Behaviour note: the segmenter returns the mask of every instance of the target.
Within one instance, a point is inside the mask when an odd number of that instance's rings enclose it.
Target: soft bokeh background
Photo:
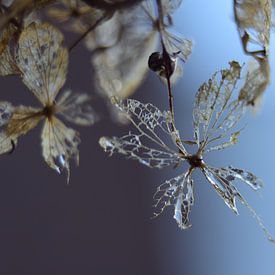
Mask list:
[[[133,161],[127,161],[121,156],[108,157],[98,145],[98,138],[103,135],[120,135],[128,131],[127,127],[118,128],[111,122],[101,101],[95,96],[93,103],[102,118],[101,122],[88,129],[77,128],[81,131],[82,142],[80,148],[80,168],[72,166],[71,181],[67,186],[65,174],[60,176],[46,166],[41,157],[40,138],[40,126],[19,141],[19,145],[14,153],[0,157],[1,172],[0,213],[0,274],[6,275],[66,275],[176,275],[255,274],[275,275],[275,246],[267,241],[263,233],[246,208],[239,204],[240,216],[236,216],[231,212],[199,173],[195,173],[195,205],[192,210],[191,219],[193,226],[190,230],[180,231],[173,219],[172,209],[166,211],[160,218],[152,220],[152,195],[159,184],[183,171],[183,168],[174,169],[170,168],[161,171],[149,169]],[[175,24],[178,31],[195,42],[194,52],[184,67],[184,76],[175,88],[176,118],[182,136],[187,139],[192,137],[192,112],[195,93],[201,83],[208,79],[214,71],[227,66],[228,62],[233,59],[243,62],[249,59],[243,54],[233,17],[232,0],[194,1],[184,0],[182,6],[175,15]],[[252,171],[266,182],[264,190],[258,195],[245,186],[239,185],[243,194],[264,220],[267,227],[275,234],[275,221],[274,217],[275,203],[275,175],[273,158],[275,151],[275,104],[274,85],[271,85],[266,93],[262,108],[257,115],[248,114],[248,125],[243,132],[238,145],[222,152],[213,153],[206,158],[208,162],[217,166],[225,166],[229,164]],[[88,54],[83,47],[78,47],[72,53],[70,59],[70,70],[65,88],[71,88],[76,91],[92,92],[93,82]],[[28,105],[38,105],[34,98],[21,83],[18,78],[1,78],[1,99]],[[167,108],[165,88],[151,72],[135,96],[143,101],[150,101],[162,108]],[[274,41],[271,40],[271,64],[274,68]]]

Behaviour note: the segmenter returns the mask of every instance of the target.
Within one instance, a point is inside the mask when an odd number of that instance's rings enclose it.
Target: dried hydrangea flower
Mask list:
[[[272,0],[234,0],[234,7],[235,19],[241,39],[243,48],[246,54],[248,54],[254,57],[255,61],[251,61],[248,70],[247,79],[240,97],[246,98],[247,105],[255,106],[257,102],[259,102],[270,81],[269,56],[270,32],[272,21]]]
[[[235,127],[244,113],[246,105],[242,101],[232,99],[238,81],[240,77],[241,67],[237,62],[232,61],[229,68],[216,73],[198,89],[193,113],[194,135],[195,140],[188,143],[197,145],[197,152],[193,154],[188,153],[171,116],[170,112],[163,112],[151,104],[144,104],[136,100],[130,99],[123,101],[114,98],[114,104],[124,113],[137,129],[138,133],[130,133],[120,138],[116,137],[110,138],[102,136],[99,142],[103,149],[111,155],[115,153],[123,154],[126,158],[134,159],[147,166],[154,168],[161,168],[171,165],[178,167],[184,162],[189,163],[189,168],[186,172],[167,181],[159,186],[154,196],[155,200],[155,216],[159,215],[168,206],[172,205],[174,209],[174,218],[181,229],[185,229],[190,227],[189,217],[192,206],[194,202],[192,173],[197,169],[201,170],[206,179],[229,208],[238,214],[236,199],[248,207],[269,239],[273,240],[270,234],[264,226],[261,220],[247,202],[234,185],[236,181],[242,181],[254,190],[262,188],[262,181],[254,175],[241,169],[230,166],[222,168],[216,168],[204,163],[204,155],[211,151],[222,150],[236,144],[241,130]]]
[[[270,30],[271,26],[272,2],[271,0],[234,0],[234,6],[235,18],[242,41],[243,47],[246,53],[253,55],[258,57],[267,56],[269,52]],[[255,45],[259,47],[259,49],[249,49],[250,44]]]
[[[60,173],[64,167],[68,173],[68,181],[70,171],[69,162],[70,158],[76,159],[77,164],[79,159],[78,146],[80,142],[79,134],[74,130],[66,126],[56,115],[62,116],[71,122],[81,125],[90,125],[94,123],[96,118],[94,112],[88,105],[89,96],[85,94],[72,94],[70,90],[66,92],[56,101],[57,95],[63,86],[66,78],[68,63],[68,50],[62,46],[63,40],[63,35],[55,28],[48,23],[38,24],[34,23],[25,28],[18,41],[16,59],[17,65],[22,75],[22,80],[29,89],[36,97],[42,106],[41,108],[37,108],[21,106],[13,107],[9,102],[0,102],[0,112],[1,116],[0,123],[2,130],[0,133],[0,152],[1,154],[11,151],[17,143],[18,138],[31,130],[43,119],[45,119],[41,136],[43,157],[49,166]]]
[[[161,32],[170,53],[179,52],[179,56],[183,58],[187,58],[191,51],[191,41],[175,36],[170,30],[171,24],[167,24],[161,31],[158,25],[159,18],[155,11],[154,1],[145,1],[140,4],[128,10],[119,10],[108,20],[99,26],[87,38],[87,46],[89,50],[93,51],[92,60],[92,64],[95,69],[95,78],[99,93],[101,95],[109,100],[109,96],[116,96],[120,98],[127,98],[133,93],[143,80],[148,70],[147,63],[148,57],[156,50],[158,42],[160,41],[159,37]]]

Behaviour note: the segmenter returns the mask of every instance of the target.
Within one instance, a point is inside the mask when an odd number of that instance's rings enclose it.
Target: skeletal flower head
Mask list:
[[[222,150],[233,145],[237,142],[241,129],[235,129],[246,108],[246,104],[235,95],[241,71],[241,66],[233,60],[228,68],[213,74],[211,78],[200,87],[197,93],[193,112],[194,140],[185,142],[180,136],[175,124],[169,112],[163,112],[151,104],[144,104],[136,100],[128,99],[124,101],[118,100],[113,101],[117,108],[125,114],[137,129],[137,133],[130,133],[120,138],[116,137],[111,138],[102,137],[99,142],[103,149],[110,154],[117,153],[123,154],[125,157],[137,160],[141,163],[152,168],[162,168],[173,165],[178,168],[184,161],[190,165],[187,171],[167,181],[159,186],[154,196],[155,217],[159,215],[168,206],[172,205],[174,209],[174,218],[180,228],[185,229],[190,227],[189,216],[194,201],[192,173],[198,168],[203,174],[208,182],[233,212],[238,214],[236,199],[246,205],[270,240],[274,241],[270,234],[264,226],[261,220],[240,193],[234,184],[237,180],[246,184],[254,190],[260,189],[263,185],[262,181],[250,172],[230,166],[222,168],[216,168],[211,166],[204,161],[205,154],[212,151]],[[194,154],[190,154],[186,148],[186,144],[196,145],[197,149]]]
[[[44,124],[41,136],[42,152],[44,158],[48,165],[60,173],[64,167],[67,171],[69,180],[69,159],[74,158],[78,164],[78,146],[80,142],[79,134],[74,130],[66,126],[56,115],[62,116],[71,122],[81,125],[89,125],[93,124],[96,118],[92,109],[87,104],[89,96],[82,94],[74,94],[70,91],[65,92],[60,98],[56,100],[57,95],[63,86],[66,78],[68,63],[68,50],[62,46],[63,40],[63,35],[55,28],[49,24],[45,23],[40,24],[32,23],[21,33],[18,42],[16,54],[16,64],[22,77],[23,82],[36,97],[42,106],[41,108],[37,108],[21,106],[15,107],[6,102],[0,102],[1,124],[3,129],[0,133],[0,153],[2,154],[13,150],[18,138],[32,129],[44,118]]]
[[[116,96],[122,99],[131,96],[144,79],[148,69],[147,62],[150,55],[156,51],[158,45],[162,40],[166,49],[174,63],[176,69],[172,79],[177,79],[181,74],[181,67],[176,65],[178,59],[185,61],[191,52],[192,44],[190,41],[172,33],[169,28],[171,24],[160,29],[158,25],[160,19],[153,1],[141,1],[130,9],[122,9],[117,11],[107,20],[101,24],[92,32],[87,37],[86,44],[89,50],[94,51],[91,60],[92,64],[95,69],[95,82],[100,95],[108,99],[112,96]],[[181,1],[162,1],[165,10],[164,15],[166,17],[179,6]],[[113,117],[121,118],[121,114]],[[111,109],[113,115],[114,111]]]

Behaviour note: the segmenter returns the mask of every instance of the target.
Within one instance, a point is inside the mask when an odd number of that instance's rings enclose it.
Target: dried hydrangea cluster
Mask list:
[[[262,188],[262,181],[251,173],[231,166],[220,168],[212,167],[204,162],[204,155],[211,151],[221,150],[236,144],[241,130],[234,130],[246,110],[246,103],[238,98],[233,100],[234,93],[238,81],[240,77],[241,67],[237,62],[232,61],[229,68],[216,73],[206,83],[202,84],[197,93],[193,113],[194,141],[187,142],[197,146],[197,151],[193,154],[188,153],[186,146],[178,131],[170,112],[163,112],[151,104],[144,104],[136,100],[128,99],[124,101],[113,99],[115,106],[124,113],[137,129],[137,133],[130,133],[120,138],[114,138],[102,137],[99,142],[103,149],[111,155],[115,153],[123,154],[128,158],[137,160],[141,163],[152,168],[162,168],[172,165],[178,167],[186,161],[189,165],[187,171],[167,181],[159,186],[154,196],[156,209],[155,216],[159,215],[168,206],[174,206],[174,218],[181,229],[190,228],[189,217],[191,207],[194,202],[192,173],[197,169],[201,170],[206,179],[229,208],[237,214],[236,199],[246,206],[257,219],[260,225],[270,240],[274,241],[270,234],[264,226],[261,220],[233,184],[237,181],[242,181],[255,190]]]
[[[241,74],[242,68],[237,61],[231,61],[229,67],[213,74],[209,81],[201,85],[197,93],[193,113],[194,141],[184,141],[179,134],[175,120],[172,86],[182,74],[182,65],[192,53],[192,42],[173,33],[173,14],[183,0],[38,0],[1,0],[0,8],[0,76],[18,75],[41,104],[40,108],[14,106],[8,102],[0,101],[0,154],[13,151],[20,136],[25,134],[35,127],[43,119],[44,124],[41,136],[43,157],[49,166],[59,172],[64,169],[70,174],[70,159],[78,160],[79,156],[78,147],[80,140],[78,133],[64,124],[57,116],[79,125],[90,126],[98,119],[89,103],[90,96],[66,91],[58,98],[58,94],[66,81],[69,54],[83,38],[86,46],[91,53],[91,63],[94,69],[94,76],[98,94],[104,98],[109,106],[114,120],[122,123],[129,119],[137,129],[136,133],[130,133],[120,138],[116,137],[110,138],[102,137],[99,142],[108,154],[120,153],[151,168],[178,167],[185,163],[190,167],[185,172],[167,181],[159,186],[155,194],[155,216],[159,215],[169,205],[174,206],[174,218],[181,229],[190,228],[189,216],[194,200],[192,174],[196,169],[200,170],[206,179],[229,208],[237,214],[236,200],[247,206],[270,240],[274,241],[260,219],[235,186],[235,181],[241,181],[255,190],[262,188],[262,181],[250,172],[230,166],[217,169],[205,163],[204,157],[208,152],[222,150],[235,144],[241,131],[236,126],[249,105],[255,105],[270,82],[269,57],[269,40],[272,21],[272,0],[233,0],[235,19],[245,53],[251,55],[253,60],[245,73]],[[129,98],[145,77],[148,67],[157,74],[167,87],[169,111],[161,111],[152,104],[145,104]],[[63,33],[51,24],[41,22],[41,10],[44,18],[49,17],[51,21],[57,20],[61,25],[78,34],[79,38],[67,49],[63,44]],[[196,153],[190,153],[186,148],[190,145],[196,146]],[[241,81],[241,88],[236,85]]]
[[[19,137],[25,134],[35,127],[43,118],[45,120],[41,136],[42,151],[43,157],[49,166],[60,173],[63,168],[67,169],[69,181],[69,159],[74,158],[78,164],[78,146],[80,142],[79,134],[74,130],[64,125],[62,121],[55,116],[60,115],[69,121],[81,125],[92,125],[96,119],[93,109],[87,104],[90,97],[85,94],[73,94],[68,90],[56,101],[57,96],[65,82],[68,64],[68,50],[62,46],[63,40],[63,36],[61,32],[47,23],[40,23],[32,22],[21,32],[16,45],[16,51],[14,57],[10,53],[9,48],[4,49],[4,59],[1,64],[3,68],[9,68],[8,73],[18,73],[22,76],[22,81],[35,96],[41,104],[41,108],[37,108],[21,106],[14,107],[8,102],[0,102],[0,112],[1,118],[0,122],[2,129],[0,133],[0,154],[6,153],[12,151],[16,145]]]

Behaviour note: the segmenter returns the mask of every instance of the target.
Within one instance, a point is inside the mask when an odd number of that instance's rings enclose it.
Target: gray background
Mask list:
[[[191,230],[180,231],[172,218],[172,209],[168,210],[159,219],[151,220],[152,210],[152,195],[159,184],[183,171],[182,166],[176,170],[169,168],[162,171],[152,170],[132,161],[127,161],[122,156],[107,157],[98,145],[98,138],[103,135],[120,135],[128,131],[127,127],[119,128],[111,122],[101,101],[95,97],[93,103],[102,117],[102,121],[91,128],[77,128],[81,132],[82,142],[80,148],[80,167],[72,166],[71,181],[67,186],[65,175],[59,176],[46,165],[41,157],[40,138],[40,126],[21,139],[18,147],[12,155],[1,156],[0,213],[0,274],[15,275],[56,275],[92,275],[172,275],[258,274],[275,275],[275,246],[269,243],[246,208],[239,204],[240,216],[236,216],[231,212],[199,173],[195,173],[195,205],[192,210],[191,219],[193,226]],[[242,62],[248,60],[242,51],[233,18],[232,1],[185,0],[181,8],[175,15],[176,30],[195,41],[194,53],[184,67],[184,76],[175,88],[176,114],[177,123],[183,137],[187,139],[192,137],[192,111],[195,93],[200,84],[209,78],[214,71],[227,66],[228,61],[234,59]],[[245,186],[239,185],[243,194],[262,217],[270,230],[275,234],[274,208],[275,182],[274,160],[275,146],[275,101],[274,88],[272,84],[266,93],[262,108],[257,115],[248,114],[248,125],[242,134],[238,145],[225,151],[209,154],[206,159],[211,165],[224,166],[229,164],[252,171],[265,181],[265,187],[259,196]],[[94,89],[88,53],[82,47],[78,47],[71,54],[69,75],[65,86],[77,91],[89,91]],[[1,78],[1,100],[10,100],[14,103],[36,106],[37,102],[16,77]],[[135,95],[144,101],[150,101],[163,109],[167,106],[165,88],[152,73]],[[274,41],[271,40],[271,64],[274,68]]]

